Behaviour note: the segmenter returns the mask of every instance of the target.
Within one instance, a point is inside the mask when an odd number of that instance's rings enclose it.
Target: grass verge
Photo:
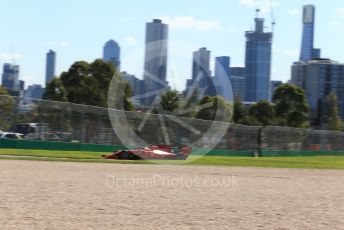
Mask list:
[[[90,152],[59,151],[41,150],[31,150],[9,149],[0,149],[0,159],[38,160],[45,161],[89,162],[102,163],[140,164],[152,164],[156,163],[165,164],[203,165],[210,166],[230,166],[253,167],[287,168],[321,169],[344,169],[344,157],[335,156],[333,157],[328,156],[320,157],[271,157],[261,158],[239,157],[211,156],[206,156],[200,157],[191,155],[187,161],[143,161],[145,160],[133,161],[103,160],[100,156],[104,153]]]

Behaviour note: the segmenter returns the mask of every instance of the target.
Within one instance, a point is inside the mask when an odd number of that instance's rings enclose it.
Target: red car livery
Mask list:
[[[186,146],[180,148],[176,147],[172,147],[168,145],[161,145],[157,146],[153,145],[150,145],[150,146],[143,148],[127,150],[120,150],[108,155],[103,155],[101,156],[105,159],[117,159],[126,160],[153,159],[160,160],[158,159],[165,160],[163,159],[170,160],[186,160],[191,152],[191,148]]]

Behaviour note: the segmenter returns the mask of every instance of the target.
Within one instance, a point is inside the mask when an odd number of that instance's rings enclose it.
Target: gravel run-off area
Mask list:
[[[150,229],[307,229],[344,229],[344,171],[252,168],[202,166],[144,165],[85,163],[75,163],[11,160],[0,160],[0,229]]]

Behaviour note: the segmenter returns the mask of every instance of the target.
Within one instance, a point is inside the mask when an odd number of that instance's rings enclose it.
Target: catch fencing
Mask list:
[[[340,155],[344,152],[344,133],[330,131],[281,127],[270,127],[246,126],[215,121],[200,120],[191,118],[162,114],[156,114],[140,112],[129,112],[78,104],[5,96],[0,96],[0,131],[11,131],[26,134],[25,138],[30,140],[53,141],[69,143],[92,144],[118,146],[142,146],[146,144],[153,144],[190,145],[198,149],[211,149],[242,152],[264,156],[295,155],[304,155],[308,153]]]

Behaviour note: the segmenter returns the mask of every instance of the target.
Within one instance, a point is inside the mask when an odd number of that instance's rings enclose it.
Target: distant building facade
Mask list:
[[[279,86],[283,84],[283,83],[282,81],[278,81],[274,80],[270,82],[270,93],[271,91],[270,96],[270,98],[273,98],[273,96],[275,92],[275,91]]]
[[[228,56],[222,56],[220,57],[216,57],[215,60],[215,78],[219,79],[220,78],[225,77],[229,79],[230,77],[230,57]]]
[[[154,19],[153,21],[146,24],[146,31],[145,50],[144,73],[144,79],[145,91],[146,93],[157,91],[168,87],[168,83],[166,79],[167,75],[167,66],[168,44],[168,25],[163,23],[158,19]],[[147,97],[143,103],[150,105],[158,94]]]
[[[231,75],[230,78],[233,91],[233,94],[234,98],[239,97],[241,101],[244,101],[245,99],[245,67],[231,67],[230,70]]]
[[[344,119],[344,64],[333,61],[329,59],[319,59],[305,62],[295,62],[292,67],[292,76],[291,83],[296,85],[304,89],[306,94],[307,100],[310,106],[311,110],[311,117],[314,118],[321,116],[321,109],[323,104],[326,100],[327,96],[332,92],[336,93],[338,102],[338,107],[341,118]]]
[[[17,65],[12,64],[8,63],[5,63],[3,66],[2,82],[2,86],[6,88],[9,91],[20,91],[19,71],[19,66]]]
[[[24,90],[25,88],[25,81],[23,80],[19,80],[19,88],[20,90]]]
[[[215,79],[211,77],[210,62],[210,58],[211,52],[204,47],[202,47],[197,51],[193,52],[192,67],[192,78],[187,80],[186,85],[186,90],[185,94],[187,95],[191,94],[194,89],[197,88],[199,96],[199,97],[203,97],[205,95],[213,96],[216,95],[216,91],[214,83]]]
[[[46,54],[46,76],[45,80],[47,85],[55,76],[56,78],[56,52],[52,50],[48,50],[50,51]]]
[[[128,73],[124,71],[125,72],[121,72],[121,74],[122,80],[123,80],[127,81],[130,85],[134,95],[136,95],[140,94],[140,80],[134,75]]]
[[[114,40],[110,40],[106,42],[103,48],[103,59],[104,61],[113,63],[114,66],[118,69],[120,69],[120,63],[121,65],[120,56],[120,47],[116,41]]]
[[[245,100],[248,102],[256,102],[260,100],[269,100],[270,90],[271,61],[271,54],[272,40],[273,34],[270,32],[264,32],[264,19],[256,17],[255,20],[255,31],[246,31],[246,44],[245,67]]]
[[[216,94],[221,96],[227,100],[228,101],[232,101],[233,97],[233,92],[231,82],[230,61],[230,57],[228,56],[222,56],[220,57],[216,57],[215,60],[215,76],[214,83],[215,81]]]
[[[207,50],[208,49],[204,47],[202,48],[201,48],[197,51],[193,52],[192,69],[192,82],[196,82],[195,81],[199,82],[199,88],[205,89],[206,88],[207,80],[211,75],[210,66],[210,59],[211,51]]]
[[[25,91],[25,96],[26,98],[35,99],[41,99],[43,98],[44,90],[46,90],[42,87],[43,86],[38,84],[34,84],[27,87],[29,88]]]
[[[134,75],[130,74],[126,72],[121,72],[121,74],[122,80],[126,81],[129,83],[132,90],[134,96],[137,95],[143,94],[144,92],[144,85],[143,87],[144,81],[139,79]],[[136,106],[134,107],[141,106],[141,103],[142,104],[140,99],[133,99],[132,103]]]

